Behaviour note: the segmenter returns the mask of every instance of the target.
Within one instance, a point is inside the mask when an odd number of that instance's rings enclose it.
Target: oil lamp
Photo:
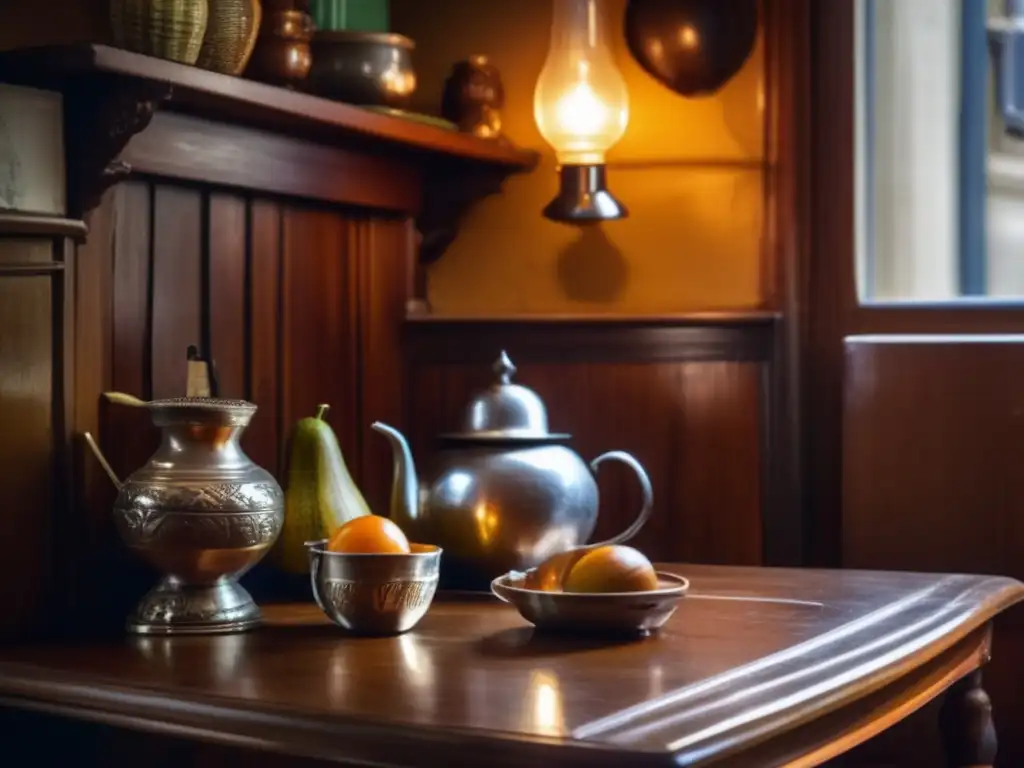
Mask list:
[[[626,209],[608,190],[606,184],[606,152],[622,138],[628,122],[628,91],[605,39],[604,21],[598,9],[598,0],[555,0],[549,53],[536,85],[534,96],[534,113],[541,135],[555,150],[559,166],[560,183],[559,194],[544,208],[544,216],[554,220],[580,223],[623,218],[628,214]]]

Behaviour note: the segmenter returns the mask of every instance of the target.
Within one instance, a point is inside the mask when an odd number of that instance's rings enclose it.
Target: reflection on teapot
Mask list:
[[[394,456],[394,476],[390,515],[412,539],[444,548],[443,570],[458,574],[459,587],[482,587],[506,571],[530,569],[555,554],[580,545],[590,539],[597,521],[599,501],[594,473],[603,461],[621,460],[635,471],[643,492],[643,506],[636,520],[627,530],[603,544],[625,542],[641,529],[652,511],[652,486],[643,468],[634,457],[619,451],[602,454],[588,465],[566,445],[570,435],[549,433],[545,406],[532,390],[511,382],[516,369],[503,351],[493,367],[498,380],[469,404],[462,433],[442,436],[435,474],[421,486],[410,450],[401,432],[378,422],[372,426],[390,441]]]

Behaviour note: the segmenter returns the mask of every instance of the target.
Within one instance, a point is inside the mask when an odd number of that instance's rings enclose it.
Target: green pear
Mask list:
[[[334,432],[324,419],[329,405],[320,405],[315,416],[301,419],[296,424],[291,435],[285,496],[285,520],[281,534],[272,553],[272,560],[281,570],[297,574],[308,573],[309,563],[305,542],[328,538],[342,525],[357,517],[372,514],[365,500],[350,475]]]

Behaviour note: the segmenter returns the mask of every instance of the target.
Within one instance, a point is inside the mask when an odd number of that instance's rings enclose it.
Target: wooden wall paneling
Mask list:
[[[254,200],[251,204],[249,241],[250,245],[248,284],[248,360],[249,364],[247,397],[259,407],[243,437],[243,446],[252,459],[278,477],[283,478],[283,467],[279,462],[283,445],[280,390],[282,331],[281,313],[282,299],[282,267],[281,208],[275,203],[264,200]]]
[[[144,399],[151,397],[151,378],[145,364],[149,350],[150,337],[149,316],[151,293],[152,202],[153,187],[145,182],[130,181],[117,186],[114,191],[115,244],[113,250],[113,272],[112,385],[115,390],[131,394]]]
[[[202,192],[190,188],[157,184],[154,191],[152,274],[153,285],[157,286],[152,295],[151,375],[153,398],[185,396],[187,377],[186,352],[189,345],[202,346],[203,295],[202,244]]]
[[[111,372],[107,389],[128,393],[146,399],[152,397],[152,338],[154,215],[154,187],[147,182],[131,181],[116,186],[111,193],[112,242],[111,335]],[[82,512],[90,518],[93,531],[91,563],[88,569],[94,595],[103,594],[105,599],[88,601],[82,610],[106,630],[115,631],[134,602],[156,577],[140,560],[126,550],[116,532],[109,512],[116,493],[101,471],[99,477],[106,491],[103,497],[94,499],[94,506]],[[100,444],[116,473],[123,479],[141,466],[156,449],[160,437],[146,411],[114,404],[98,398],[97,406],[101,415]],[[95,465],[91,456],[86,460]]]
[[[112,389],[113,313],[112,307],[117,197],[115,190],[109,190],[87,218],[88,236],[77,248],[74,273],[74,363],[73,466],[74,490],[73,518],[66,523],[65,539],[68,543],[68,578],[64,585],[68,627],[76,631],[104,621],[103,609],[108,603],[106,588],[116,572],[122,554],[114,546],[114,534],[108,511],[116,496],[116,490],[82,439],[81,433],[91,431],[106,451],[116,446],[116,437],[106,425],[101,412],[101,393]]]
[[[338,214],[324,210],[287,207],[283,213],[282,327],[283,331],[282,374],[279,389],[282,400],[282,439],[298,419],[315,415],[319,403],[331,405],[328,420],[334,428],[351,471],[357,476],[360,470],[356,424],[358,420],[356,350],[352,348],[347,324],[349,295],[346,245],[349,222]]]
[[[53,243],[47,239],[31,240],[0,240],[0,433],[0,474],[3,490],[3,519],[0,528],[0,581],[0,641],[33,634],[41,630],[52,618],[47,605],[53,585],[52,573],[54,521],[51,514],[56,500],[53,455],[55,343],[53,275],[47,269],[62,267],[53,259]],[[39,273],[24,268],[38,266]]]
[[[353,426],[360,439],[361,466],[360,483],[365,497],[373,510],[381,513],[388,508],[392,476],[392,459],[389,444],[369,427],[375,421],[381,421],[404,430],[402,395],[406,382],[402,341],[402,325],[408,293],[410,254],[415,253],[413,221],[409,220],[360,220],[350,247],[351,259],[358,267],[358,308],[348,316],[352,328],[358,333],[360,390],[359,423]]]
[[[771,508],[761,502],[766,498],[761,485],[766,481],[760,469],[770,461],[758,439],[765,415],[760,397],[761,372],[756,365],[734,362],[689,363],[680,367],[683,378],[681,410],[684,430],[678,455],[681,461],[668,469],[670,473],[678,472],[676,496],[679,508],[665,511],[670,515],[677,515],[682,525],[677,534],[685,559],[703,562],[754,565],[761,564],[771,552],[765,548],[765,529],[771,518]]]
[[[1024,444],[1024,336],[892,336],[886,337],[854,336],[845,343],[843,406],[842,560],[846,567],[1001,574],[1024,579],[1024,523],[1020,507],[1024,486],[1021,457]],[[1024,651],[1024,610],[1017,607],[996,623],[994,659],[985,671],[986,687],[992,698],[1001,741],[999,765],[1024,765],[1024,744],[1013,727],[1024,720],[1024,703],[1018,693],[1024,686],[1024,673],[1018,659]],[[911,754],[910,742],[895,740],[887,745],[905,757]]]
[[[153,221],[153,187],[146,182],[129,182],[115,187],[113,195],[114,238],[113,242],[112,333],[112,352],[110,389],[148,399],[152,396],[151,355],[151,312],[153,293],[152,273]],[[103,424],[101,439],[103,449],[116,472],[123,478],[139,467],[156,448],[158,435],[146,411],[113,404],[104,400],[100,402]],[[108,520],[112,546],[116,546]]]
[[[50,541],[54,558],[51,571],[53,590],[48,598],[47,610],[52,620],[48,628],[59,630],[61,622],[52,606],[65,606],[70,592],[68,585],[75,576],[76,551],[81,544],[71,536],[77,529],[76,517],[75,448],[74,415],[75,399],[75,284],[77,245],[74,239],[66,238],[59,244],[63,254],[64,271],[54,279],[53,322],[60,331],[56,334],[54,350],[55,370],[52,443],[54,475],[53,488],[55,496],[54,523]]]
[[[1007,574],[1024,579],[1024,524],[1019,501],[1024,498],[1024,474],[1021,470],[1024,432],[1024,337],[850,337],[845,348],[843,499],[843,560],[848,566]]]
[[[246,200],[238,196],[216,192],[209,195],[208,214],[208,243],[207,248],[208,292],[206,298],[207,336],[205,354],[215,361],[219,397],[244,398],[246,394],[247,363],[246,326],[247,244],[248,236]]]

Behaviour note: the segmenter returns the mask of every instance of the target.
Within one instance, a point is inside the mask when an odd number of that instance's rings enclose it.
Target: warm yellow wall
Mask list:
[[[540,211],[557,189],[553,155],[536,130],[532,112],[532,89],[546,55],[552,0],[392,0],[393,28],[417,40],[416,63],[420,82],[418,108],[436,112],[443,81],[452,63],[476,53],[487,53],[502,72],[506,92],[505,133],[517,144],[543,152],[543,163],[533,174],[510,179],[502,195],[483,201],[467,218],[454,245],[429,271],[429,300],[437,314],[484,315],[573,312],[581,313],[652,314],[699,309],[752,307],[761,303],[762,172],[758,163],[763,155],[763,57],[760,46],[737,77],[714,97],[695,100],[681,98],[646,75],[627,53],[621,29],[625,0],[602,0],[613,23],[617,57],[630,89],[631,117],[627,135],[611,155],[610,187],[632,212],[629,219],[584,229],[548,222]],[[616,162],[652,161],[657,167],[615,167]]]
[[[502,195],[483,201],[467,218],[454,245],[429,271],[429,297],[435,313],[469,315],[576,312],[581,313],[652,314],[699,309],[752,307],[760,303],[762,211],[763,56],[759,48],[738,76],[713,98],[684,99],[656,83],[629,57],[620,31],[625,0],[601,0],[614,26],[618,61],[630,88],[631,118],[627,135],[611,155],[610,186],[631,211],[629,219],[584,229],[548,222],[539,212],[556,190],[553,154],[538,134],[532,115],[532,89],[546,54],[552,0],[391,0],[393,27],[417,40],[416,63],[420,81],[417,102],[424,111],[437,111],[443,81],[452,62],[486,52],[503,73],[507,100],[504,119],[507,135],[518,144],[542,152],[542,165],[534,173],[510,179]],[[106,0],[53,0],[41,14],[38,4],[0,1],[0,49],[20,45],[106,38]],[[657,167],[615,167],[616,162],[652,161]]]

